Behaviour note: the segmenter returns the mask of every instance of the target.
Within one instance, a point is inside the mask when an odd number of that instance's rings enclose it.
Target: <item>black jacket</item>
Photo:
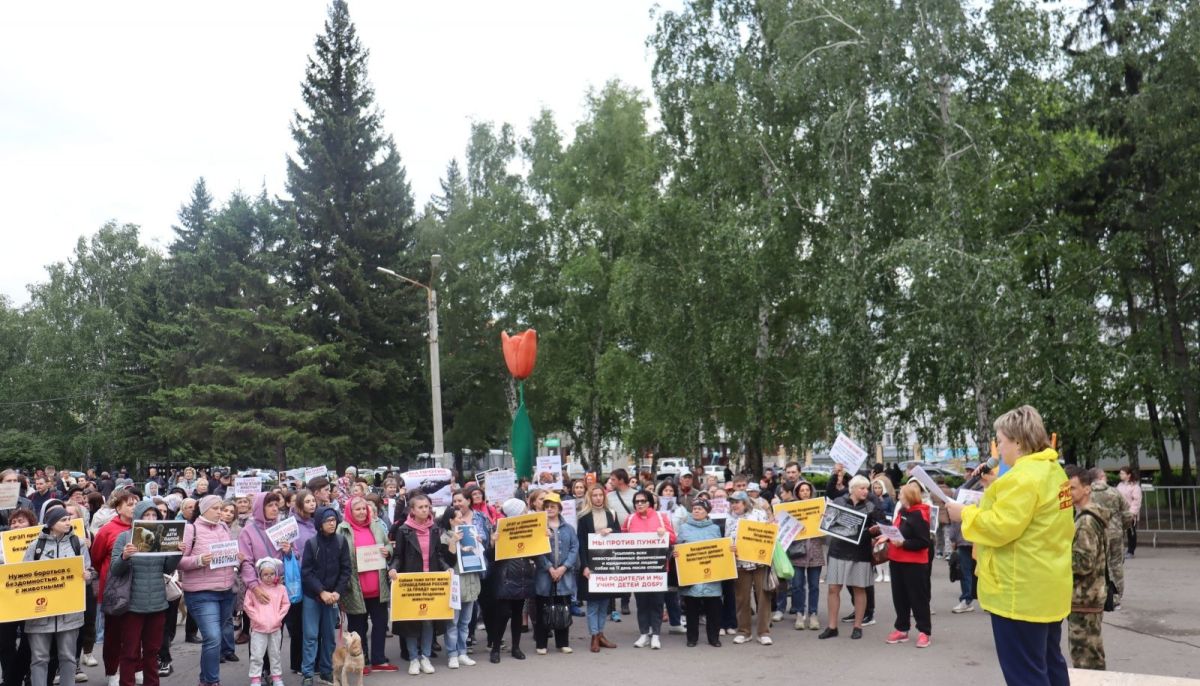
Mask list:
[[[321,592],[335,592],[341,595],[345,594],[352,572],[349,548],[344,538],[336,534],[326,535],[318,529],[317,534],[306,542],[302,557],[302,578],[304,594],[318,600]]]
[[[869,532],[864,530],[857,545],[832,536],[828,536],[829,557],[844,560],[859,562],[872,562],[872,536]],[[881,511],[873,500],[867,499],[855,504],[851,500],[850,496],[846,495],[835,499],[835,503],[844,507],[865,513],[867,517],[866,528],[882,523],[887,523],[889,516]]]
[[[490,548],[486,553],[491,572],[485,580],[485,584],[489,597],[502,600],[515,600],[532,598],[535,594],[535,579],[536,569],[533,557],[510,559],[495,561],[494,556],[494,548]]]
[[[582,570],[590,565],[588,546],[588,535],[596,533],[590,512],[578,515],[577,522],[577,531],[579,542],[579,565],[577,573],[577,595],[579,599],[586,599],[593,595],[601,595],[588,592],[588,581],[582,574]],[[615,532],[620,532],[620,527],[615,514],[606,510],[606,527],[611,529]]]
[[[405,524],[393,527],[393,536],[395,543],[395,550],[390,567],[399,573],[418,573],[426,571],[416,532]],[[447,546],[441,543],[442,529],[434,523],[430,531],[430,544],[431,556],[428,572],[441,572],[450,568],[455,562],[455,558],[449,551]]]

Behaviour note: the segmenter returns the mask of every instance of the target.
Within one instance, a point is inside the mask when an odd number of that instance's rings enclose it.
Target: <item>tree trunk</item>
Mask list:
[[[1170,359],[1183,403],[1183,424],[1190,446],[1200,446],[1200,399],[1190,366],[1190,357],[1185,338],[1178,306],[1179,295],[1173,268],[1160,229],[1156,227],[1150,231],[1151,244],[1147,252],[1151,260],[1151,274],[1160,284],[1170,343]],[[1190,450],[1184,449],[1182,455],[1181,479],[1184,484],[1191,484],[1191,465]],[[1159,255],[1164,257],[1163,262],[1158,260]]]
[[[282,475],[288,468],[287,464],[286,451],[285,447],[282,441],[277,441],[275,447],[275,453],[277,468],[278,473],[279,471],[281,483],[282,481]]]
[[[1162,474],[1170,473],[1170,465],[1160,418],[1154,391],[1150,383],[1144,380],[1140,384],[1147,410],[1153,442],[1152,449],[1157,459]],[[1127,318],[1132,335],[1136,337],[1140,328],[1140,317],[1133,291],[1128,279],[1124,275],[1122,279],[1127,310]],[[1136,448],[1131,454],[1130,462],[1134,469],[1140,471]]]

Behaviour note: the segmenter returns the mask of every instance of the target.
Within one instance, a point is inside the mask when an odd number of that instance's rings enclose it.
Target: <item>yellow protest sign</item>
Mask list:
[[[21,562],[26,550],[36,539],[42,530],[42,526],[32,526],[0,533],[0,540],[3,548],[4,560],[9,563]]]
[[[820,521],[826,507],[826,500],[822,497],[796,501],[782,502],[774,506],[774,512],[787,512],[803,525],[803,529],[796,535],[794,540],[801,540],[813,538],[824,535],[820,530]]]
[[[437,573],[401,573],[392,581],[390,621],[453,620],[453,610],[450,606],[451,584],[451,571]]]
[[[87,542],[84,525],[84,520],[81,518],[73,518],[71,521],[74,534],[79,538],[81,542]]]
[[[680,586],[688,586],[700,583],[721,581],[736,578],[737,573],[730,539],[724,537],[694,543],[678,544],[675,548],[678,555],[674,561],[677,567],[677,574]]]
[[[770,564],[778,530],[778,525],[774,523],[764,523],[743,519],[737,523],[736,556],[737,561],[761,564]]]
[[[0,587],[3,591],[5,600],[0,606],[0,622],[14,622],[80,612],[85,610],[83,564],[81,557],[70,557],[61,560],[49,559],[32,562],[22,562],[0,565]]]
[[[550,553],[550,544],[547,532],[546,514],[541,512],[513,517],[506,517],[497,521],[495,559],[500,560],[527,557]]]

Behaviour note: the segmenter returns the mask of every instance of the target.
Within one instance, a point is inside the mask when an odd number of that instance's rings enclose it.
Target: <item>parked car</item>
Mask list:
[[[690,466],[687,458],[677,457],[669,457],[665,458],[659,458],[656,465],[657,469],[655,476],[656,480],[664,480],[668,478],[677,479],[685,471],[690,471]]]

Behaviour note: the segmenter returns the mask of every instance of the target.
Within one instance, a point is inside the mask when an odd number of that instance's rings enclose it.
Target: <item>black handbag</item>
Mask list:
[[[557,592],[558,582],[554,581],[552,595],[542,607],[540,620],[543,626],[550,630],[564,630],[570,627],[572,623],[572,618],[569,601],[563,601]],[[556,566],[558,562],[558,547],[556,534],[554,546],[554,555]]]
[[[131,601],[133,572],[131,563],[127,563],[123,573],[114,573],[110,570],[106,580],[105,587],[101,603],[101,607],[104,613],[110,615],[122,615],[128,612]]]
[[[949,570],[949,579],[951,583],[961,581],[961,568],[959,562],[960,551],[956,549],[947,557],[947,559]]]

